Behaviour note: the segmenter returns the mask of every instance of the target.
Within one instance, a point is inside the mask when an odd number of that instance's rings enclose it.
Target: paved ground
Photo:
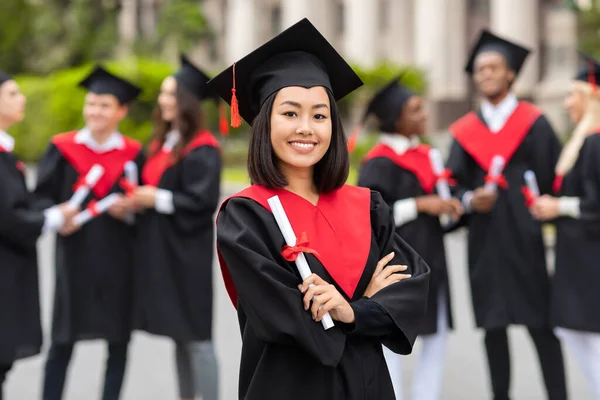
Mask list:
[[[481,333],[475,330],[469,300],[469,290],[466,278],[464,232],[457,232],[447,237],[447,249],[450,260],[456,331],[450,336],[443,399],[457,400],[474,399],[487,399],[487,378]],[[168,400],[177,399],[172,355],[173,351],[171,341],[142,334],[135,334],[130,351],[130,359],[123,396],[123,400]],[[228,299],[218,272],[215,276],[216,297],[215,323],[215,337],[221,368],[221,400],[232,400],[237,398],[237,372],[239,364],[240,340],[235,313]],[[90,400],[100,398],[97,394],[101,386],[102,366],[105,355],[103,344],[98,342],[81,343],[77,348],[70,372],[66,400]],[[544,399],[542,381],[533,346],[525,331],[519,327],[511,330],[511,348],[513,359],[513,398],[517,400]],[[43,356],[20,362],[8,379],[6,400],[39,400],[42,375]],[[44,325],[47,333],[53,288],[52,257],[53,239],[45,236],[39,243],[41,265],[42,305],[44,313]],[[569,387],[572,399],[582,400],[592,398],[579,369],[570,359],[568,363]],[[405,367],[408,380],[413,357],[407,357]]]

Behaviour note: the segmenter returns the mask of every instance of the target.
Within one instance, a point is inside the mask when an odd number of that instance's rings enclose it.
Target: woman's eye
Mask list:
[[[325,115],[321,114],[317,114],[316,116],[315,114],[315,119],[319,119],[318,120],[322,119],[326,119],[327,117]]]
[[[292,111],[287,111],[289,112],[284,112],[283,116],[284,115],[288,117],[295,117],[296,115],[296,113]]]

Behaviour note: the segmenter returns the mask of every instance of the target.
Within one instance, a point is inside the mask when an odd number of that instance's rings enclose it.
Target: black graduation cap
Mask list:
[[[208,98],[219,98],[215,95],[211,95],[207,89],[207,83],[210,79],[206,74],[194,65],[192,63],[185,55],[181,54],[180,56],[181,68],[173,75],[176,80],[180,84],[196,96],[200,101]]]
[[[341,56],[313,25],[307,18],[300,21],[249,54],[218,75],[209,82],[209,88],[217,93],[232,106],[232,127],[241,124],[237,112],[239,106],[239,115],[251,125],[265,99],[282,88],[290,86],[299,86],[304,87],[323,86],[331,92],[335,100],[339,100],[363,84],[361,80]]]
[[[111,74],[100,66],[96,66],[96,68],[83,80],[78,85],[84,87],[90,92],[98,94],[110,94],[115,96],[121,104],[127,104],[140,94],[141,89],[123,79]]]
[[[0,85],[1,85],[7,81],[14,79],[9,75],[1,71],[0,72]]]
[[[362,119],[362,124],[371,115],[375,115],[379,122],[380,130],[387,132],[394,132],[396,121],[401,112],[404,104],[416,94],[399,82],[404,73],[402,73],[377,92],[368,104]]]
[[[589,83],[595,87],[596,87],[600,81],[600,63],[598,60],[591,56],[582,52],[578,52],[579,56],[583,59],[584,63],[577,72],[575,79]]]
[[[465,69],[469,74],[473,74],[474,70],[474,63],[476,58],[480,53],[487,52],[497,52],[504,56],[510,68],[518,75],[519,72],[531,50],[495,35],[484,29],[473,49]]]

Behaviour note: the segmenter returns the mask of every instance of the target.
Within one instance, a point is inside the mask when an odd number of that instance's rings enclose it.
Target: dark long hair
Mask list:
[[[252,124],[247,164],[251,183],[261,185],[272,189],[285,187],[288,183],[279,168],[276,155],[271,144],[271,132],[270,119],[276,92],[266,99]],[[331,94],[327,91],[331,108],[332,135],[329,148],[320,161],[315,165],[313,179],[315,186],[320,193],[328,193],[343,186],[347,180],[349,172],[349,156],[346,139],[337,105]]]
[[[172,151],[172,156],[177,160],[180,158],[182,151],[190,142],[195,136],[200,129],[203,129],[204,118],[201,104],[197,97],[184,87],[178,81],[176,89],[177,113],[176,122],[181,138]],[[158,105],[154,109],[153,116],[154,121],[153,140],[159,145],[154,148],[150,149],[151,154],[160,150],[165,141],[167,133],[173,129],[173,122],[163,120],[161,111]]]

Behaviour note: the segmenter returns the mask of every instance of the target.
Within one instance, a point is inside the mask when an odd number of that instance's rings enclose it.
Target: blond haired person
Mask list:
[[[578,361],[590,383],[595,399],[600,399],[600,315],[597,310],[600,299],[597,283],[600,279],[598,264],[600,257],[600,134],[600,95],[596,83],[600,77],[600,66],[597,61],[586,57],[588,61],[579,71],[565,100],[565,107],[576,127],[560,155],[556,168],[557,179],[554,188],[557,197],[543,196],[532,205],[532,214],[541,221],[555,220],[557,230],[556,255],[556,270],[552,293],[551,316],[556,333],[564,342],[574,358]]]

